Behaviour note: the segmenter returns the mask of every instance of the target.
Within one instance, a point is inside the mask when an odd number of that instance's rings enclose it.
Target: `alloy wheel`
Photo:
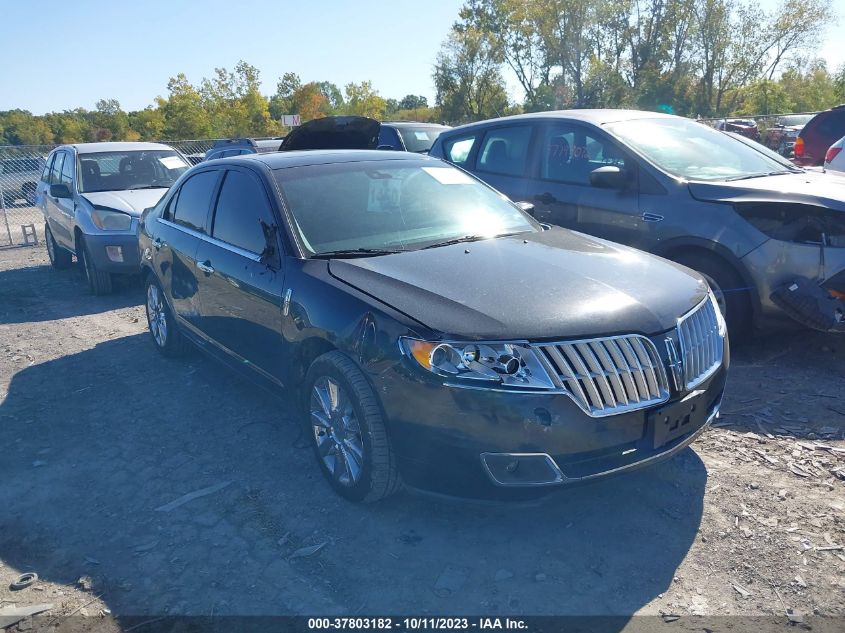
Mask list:
[[[318,452],[326,468],[337,483],[350,487],[356,484],[360,478],[363,470],[365,449],[359,424],[351,401],[343,387],[334,378],[323,376],[314,381],[310,402],[310,417]]]
[[[147,287],[147,302],[146,306],[148,322],[150,331],[156,343],[160,348],[164,348],[167,342],[167,334],[168,328],[165,308],[162,295],[157,285],[152,283]]]

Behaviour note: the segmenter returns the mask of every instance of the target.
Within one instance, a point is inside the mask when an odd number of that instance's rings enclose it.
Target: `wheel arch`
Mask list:
[[[762,308],[756,283],[741,260],[729,249],[722,244],[701,238],[679,238],[662,244],[653,251],[654,254],[665,258],[674,261],[682,254],[696,253],[712,259],[720,261],[728,265],[740,278],[745,285],[751,289],[748,294],[751,300],[753,318],[756,320],[760,314]]]

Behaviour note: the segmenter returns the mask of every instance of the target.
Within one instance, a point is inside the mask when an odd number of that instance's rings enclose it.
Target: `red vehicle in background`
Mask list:
[[[795,141],[794,150],[794,162],[803,166],[819,166],[823,165],[827,150],[839,139],[845,135],[845,103],[819,113],[806,124]]]

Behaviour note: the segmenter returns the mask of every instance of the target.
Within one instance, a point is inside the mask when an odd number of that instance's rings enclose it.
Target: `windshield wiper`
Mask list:
[[[786,169],[784,170],[774,171],[766,173],[762,173],[749,175],[733,177],[725,179],[727,181],[736,181],[763,177],[779,175],[791,173],[798,173],[791,170]]]
[[[380,249],[370,248],[357,248],[353,249],[328,251],[314,254],[310,258],[325,259],[355,257],[363,257],[384,255],[401,253],[407,251],[399,250]]]
[[[451,239],[439,242],[422,247],[420,250],[442,247],[460,243],[477,241],[494,237],[495,236],[479,235],[467,235],[465,236]]]
[[[505,233],[493,235],[469,235],[439,242],[422,247],[420,250],[435,248],[452,245],[460,243],[478,241],[488,239],[493,239],[501,237],[505,237],[520,234],[528,231],[518,231],[516,232]]]
[[[171,181],[170,185],[152,184],[149,185],[133,186],[130,187],[126,190],[156,189],[161,188],[168,188],[172,185]]]

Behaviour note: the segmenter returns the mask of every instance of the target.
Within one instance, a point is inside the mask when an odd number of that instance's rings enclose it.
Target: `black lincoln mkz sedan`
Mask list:
[[[548,489],[623,471],[667,457],[689,444],[718,415],[729,359],[725,325],[705,281],[690,270],[636,250],[535,221],[522,208],[468,174],[437,159],[412,154],[350,150],[257,154],[200,164],[189,170],[143,218],[140,240],[150,333],[159,351],[176,356],[190,342],[295,397],[321,469],[338,493],[352,500],[373,501],[397,491],[402,484],[447,493],[480,497]]]

